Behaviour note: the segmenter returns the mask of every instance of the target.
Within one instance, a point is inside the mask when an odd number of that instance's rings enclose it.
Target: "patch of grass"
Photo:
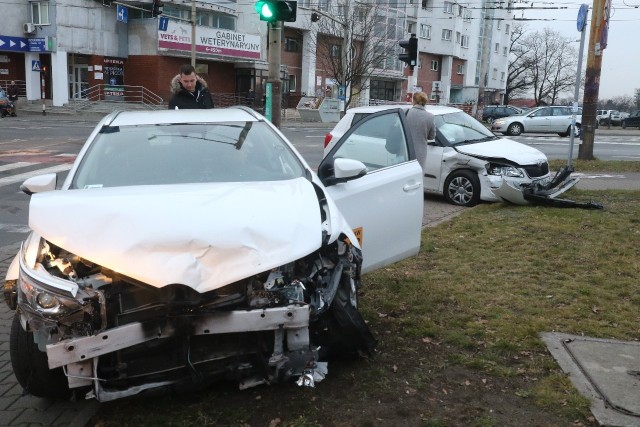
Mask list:
[[[626,172],[640,172],[640,162],[608,160],[586,160],[574,159],[572,163],[576,171],[583,172],[601,172],[605,171]],[[566,166],[567,162],[567,159],[554,159],[549,161],[549,166],[551,170],[557,170],[562,166]]]

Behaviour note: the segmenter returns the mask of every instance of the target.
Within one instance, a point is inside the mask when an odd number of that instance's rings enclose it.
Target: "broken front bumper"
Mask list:
[[[187,324],[191,337],[238,333],[273,332],[273,352],[268,362],[268,374],[246,378],[239,386],[245,388],[283,378],[310,374],[317,381],[322,378],[323,374],[319,377],[312,372],[318,367],[317,352],[310,346],[309,329],[310,310],[308,305],[290,306],[264,309],[222,312],[176,317],[173,322],[169,319],[132,323],[110,329],[92,336],[67,339],[46,346],[46,350],[50,369],[64,367],[71,388],[91,386],[94,392],[86,397],[94,397],[103,402],[137,394],[145,390],[171,385],[175,381],[167,380],[158,380],[140,383],[124,390],[108,389],[104,387],[105,379],[99,378],[98,367],[100,357],[134,346],[168,338],[178,337],[185,332],[183,325]],[[196,365],[208,360],[191,360],[186,356],[185,363]],[[210,354],[209,358],[224,358],[221,354]],[[160,378],[157,372],[147,375],[151,378]],[[192,371],[197,372],[194,366],[185,366]]]

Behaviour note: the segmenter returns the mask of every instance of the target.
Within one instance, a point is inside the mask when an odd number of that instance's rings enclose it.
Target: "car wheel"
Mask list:
[[[490,116],[488,117],[487,117],[486,121],[488,124],[492,124],[494,120],[494,118]]]
[[[480,202],[480,183],[477,174],[468,170],[461,170],[453,173],[446,179],[444,189],[444,198],[450,203],[455,205],[469,207],[474,206]]]
[[[57,399],[67,399],[70,395],[67,379],[61,368],[49,370],[46,353],[40,351],[33,340],[33,334],[24,330],[20,324],[19,315],[16,314],[13,319],[10,335],[10,357],[13,370],[19,384],[30,394],[37,397]]]
[[[581,134],[581,126],[580,124],[576,124],[575,126],[574,135],[575,137],[579,137]]]
[[[516,136],[520,135],[523,131],[523,126],[519,123],[513,123],[508,127],[507,132],[510,136]]]

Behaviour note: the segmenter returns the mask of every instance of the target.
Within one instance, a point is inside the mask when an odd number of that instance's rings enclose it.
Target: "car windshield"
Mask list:
[[[480,142],[496,138],[495,135],[476,119],[463,112],[457,112],[453,113],[445,114],[435,116],[435,122],[437,130],[437,138],[445,145],[451,146],[460,144]]]
[[[117,127],[104,127],[90,146],[75,175],[71,187],[79,189],[139,185],[155,185],[197,183],[267,181],[286,180],[304,176],[305,169],[286,143],[265,122],[243,122],[127,126]]]

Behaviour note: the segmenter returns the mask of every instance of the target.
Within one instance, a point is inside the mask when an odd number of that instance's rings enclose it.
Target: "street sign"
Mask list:
[[[29,38],[31,39],[27,39],[28,49],[29,52],[46,52],[48,51],[47,40],[44,38]]]
[[[342,85],[338,87],[338,94],[337,98],[340,100],[344,101],[346,98],[345,93],[346,95],[346,91],[345,86],[342,86]]]
[[[169,19],[167,16],[160,16],[159,15],[158,20],[159,31],[167,31],[168,27]]]
[[[0,35],[0,50],[5,51],[28,52],[50,52],[52,49],[48,42],[53,39],[51,37],[35,38],[13,37]]]
[[[580,7],[577,19],[577,31],[582,32],[586,24],[588,9],[589,8],[587,4],[582,4]]]
[[[32,71],[39,72],[41,71],[41,64],[39,60],[32,60]]]
[[[118,4],[117,7],[117,21],[124,22],[122,23],[127,23],[128,21],[128,10],[125,6]]]

